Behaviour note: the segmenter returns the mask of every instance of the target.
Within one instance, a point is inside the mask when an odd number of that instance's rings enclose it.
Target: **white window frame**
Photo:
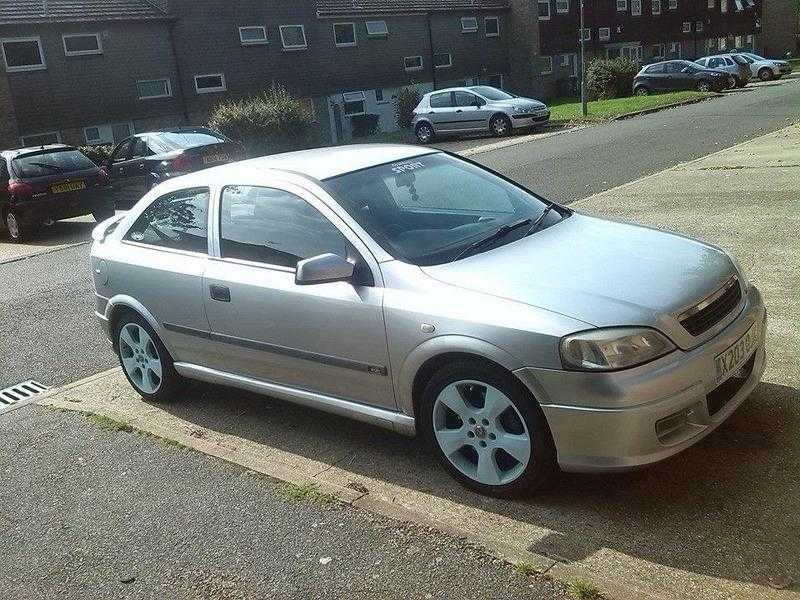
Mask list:
[[[553,61],[552,56],[545,55],[541,55],[540,58],[548,63],[549,67],[540,71],[539,75],[547,75],[553,73]]]
[[[717,7],[715,5],[716,0],[708,0],[708,2],[707,6],[709,10],[713,10]]]
[[[56,139],[56,143],[62,143],[62,137],[60,131],[46,131],[48,132],[43,132],[24,135],[20,137],[20,140],[22,147],[36,146],[38,144],[32,144],[25,141],[28,138],[49,135],[55,135]]]
[[[436,65],[434,62],[435,69],[445,69],[453,67],[452,53],[446,52],[438,52],[434,54],[434,60],[438,56],[446,55],[448,57],[449,63],[445,65]]]
[[[388,23],[384,20],[375,20],[371,21],[366,21],[365,25],[366,27],[367,35],[371,37],[383,37],[388,36]],[[376,24],[382,24],[382,31],[370,31],[370,25],[374,26]]]
[[[718,46],[719,50],[726,50],[727,48],[727,37],[719,37],[718,40]]]
[[[335,46],[339,48],[354,47],[358,45],[356,26],[355,22],[338,22],[332,24],[333,33]],[[351,28],[353,35],[353,41],[351,42],[339,43],[336,39],[336,27],[344,27],[346,26]]]
[[[628,8],[628,0],[616,0],[616,8],[617,12],[627,12]]]
[[[100,34],[96,33],[74,33],[70,34],[62,34],[62,40],[65,56],[74,56],[97,55],[103,54],[102,40]],[[97,49],[93,50],[75,51],[69,51],[67,48],[67,38],[76,38],[77,37],[95,37],[97,44]]]
[[[611,37],[611,27],[600,27],[598,31],[598,37],[599,41],[609,41]]]
[[[555,0],[556,13],[561,14],[569,13],[569,0]],[[566,5],[562,7],[560,8],[560,4]]]
[[[676,59],[682,59],[682,46],[680,42],[670,42],[669,50],[669,54],[674,54]]]
[[[739,35],[736,35],[734,39],[734,45],[736,49],[744,47],[743,46],[743,36]]]
[[[266,27],[262,25],[249,25],[247,26],[242,26],[238,27],[240,41],[241,45],[245,46],[256,45],[265,45],[269,43]],[[258,29],[262,31],[263,35],[263,39],[255,40],[245,40],[242,35],[243,30],[250,30],[252,29]]]
[[[669,0],[668,6],[670,10],[677,10],[678,8],[678,0]]]
[[[366,95],[364,91],[360,91],[356,92],[346,92],[342,93],[342,98],[343,102],[342,107],[342,114],[346,117],[352,117],[366,114]],[[347,104],[357,103],[361,101],[363,111],[359,112],[347,113],[346,108]]]
[[[548,21],[551,19],[552,13],[550,2],[550,0],[537,0],[537,13],[539,21]],[[540,7],[543,5],[547,5],[548,10],[546,16],[542,16],[540,13]]]
[[[642,16],[642,0],[630,0],[631,8],[631,12],[632,16]]]
[[[703,31],[704,27],[704,26],[703,22],[698,20],[695,24],[695,31],[698,32],[698,33]]]
[[[571,54],[564,54],[561,59],[560,66],[563,68],[568,68],[570,65],[570,60]]]
[[[651,10],[653,15],[661,15],[662,13],[662,0],[652,0],[652,5]]]
[[[287,24],[285,25],[280,25],[279,29],[281,40],[283,50],[290,51],[300,51],[308,49],[308,42],[304,25],[302,24]],[[302,32],[304,44],[300,45],[287,45],[284,36],[284,29],[295,28],[299,27]]]
[[[403,59],[404,70],[407,72],[416,72],[424,70],[424,58],[420,55],[412,55],[410,56],[405,56]],[[409,67],[407,63],[408,59],[419,59],[419,66]]]
[[[724,14],[728,12],[728,0],[720,0],[720,10],[721,14]]]
[[[499,17],[495,16],[487,16],[484,20],[484,25],[485,33],[486,37],[500,37],[500,21]],[[496,22],[496,33],[489,33],[486,25],[490,21]]]
[[[471,16],[466,17],[461,17],[460,21],[461,25],[461,30],[462,34],[466,34],[475,33],[478,31],[478,21],[477,17]],[[474,27],[470,26],[468,27],[465,22],[471,22],[474,21]]]
[[[0,51],[2,51],[4,63],[7,72],[11,73],[16,72],[25,72],[43,70],[47,69],[46,61],[40,36],[33,36],[31,37],[0,38]],[[15,43],[17,42],[36,42],[38,45],[39,55],[42,62],[38,65],[9,66],[5,52],[5,43]]]
[[[120,125],[127,125],[129,134],[122,139],[126,139],[135,133],[135,129],[132,122],[119,122],[117,123],[109,123],[94,125],[83,127],[84,138],[89,145],[107,145],[105,144],[115,145],[119,142],[114,142],[113,135],[113,127]],[[94,128],[98,129],[98,133],[102,134],[103,130],[105,130],[111,134],[111,137],[104,137],[89,139],[87,135],[87,130]]]
[[[206,74],[200,74],[194,75],[194,86],[197,94],[217,93],[227,91],[226,81],[224,73],[208,73]],[[221,85],[213,88],[207,88],[199,89],[197,79],[204,77],[219,77],[221,81]]]
[[[590,27],[586,27],[581,30],[579,30],[579,42],[582,41],[591,41],[591,29]]]
[[[137,95],[139,100],[144,100],[164,98],[168,98],[172,97],[172,91],[170,78],[156,78],[158,79],[144,80],[137,80],[136,84],[137,86]],[[141,96],[138,87],[140,83],[152,83],[157,81],[160,82],[165,82],[166,93],[162,95],[163,94],[148,96]]]

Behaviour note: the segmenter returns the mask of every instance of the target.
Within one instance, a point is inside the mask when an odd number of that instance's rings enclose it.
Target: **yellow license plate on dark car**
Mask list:
[[[224,162],[229,162],[229,155],[225,154],[213,154],[211,155],[207,155],[203,157],[203,162],[205,165]]]
[[[86,183],[82,180],[77,181],[71,181],[54,184],[50,185],[50,192],[54,194],[70,192],[75,191],[82,190],[86,188]]]

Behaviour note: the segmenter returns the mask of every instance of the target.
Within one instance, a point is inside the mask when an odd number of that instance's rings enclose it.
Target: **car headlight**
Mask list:
[[[631,367],[648,362],[672,352],[676,347],[666,336],[653,329],[637,327],[619,327],[585,331],[567,336],[562,339],[560,347],[561,358],[564,368],[571,370],[592,371],[612,371]]]

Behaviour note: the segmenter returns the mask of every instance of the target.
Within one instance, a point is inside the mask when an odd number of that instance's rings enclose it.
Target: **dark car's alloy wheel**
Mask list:
[[[511,131],[512,126],[508,117],[501,115],[496,115],[491,119],[490,128],[493,134],[500,137],[508,135]]]
[[[434,138],[434,131],[431,125],[427,123],[422,123],[417,126],[415,132],[417,138],[420,143],[425,144],[432,142]]]
[[[13,210],[11,210],[6,213],[5,220],[5,224],[12,242],[19,243],[23,243],[28,238],[31,233],[31,228],[27,226],[17,213]]]

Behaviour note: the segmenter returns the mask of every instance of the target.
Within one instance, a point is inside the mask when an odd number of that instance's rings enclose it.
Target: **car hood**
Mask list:
[[[508,100],[496,101],[489,102],[491,105],[496,107],[513,109],[514,108],[519,108],[525,110],[539,110],[547,108],[545,104],[537,100],[521,97]]]
[[[690,348],[703,341],[690,336],[677,320],[676,315],[710,295],[724,284],[736,272],[732,260],[720,249],[679,235],[643,227],[600,219],[576,213],[554,225],[536,234],[486,252],[447,264],[422,268],[426,274],[444,283],[521,302],[574,318],[598,327],[636,325],[659,328],[681,347]]]

